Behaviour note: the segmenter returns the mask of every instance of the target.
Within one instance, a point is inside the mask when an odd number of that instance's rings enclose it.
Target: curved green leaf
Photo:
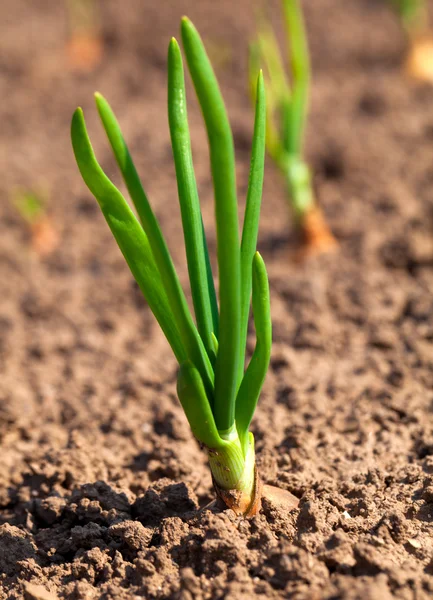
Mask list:
[[[266,104],[263,74],[260,70],[257,81],[255,121],[250,166],[250,171],[241,246],[241,315],[240,354],[238,379],[239,385],[243,377],[249,313],[252,284],[252,267],[254,255],[256,251],[260,213],[263,184],[265,152],[266,130]]]
[[[253,275],[252,296],[253,312],[256,335],[256,345],[252,357],[240,386],[236,401],[236,425],[240,441],[245,456],[248,448],[248,431],[261,391],[269,365],[272,345],[272,326],[270,312],[270,299],[269,284],[265,264],[260,254],[256,252],[253,263]]]
[[[99,114],[116,159],[149,241],[166,293],[169,305],[187,355],[197,366],[201,373],[210,397],[212,397],[213,379],[213,371],[208,357],[194,323],[167,246],[157,220],[147,199],[117,120],[109,104],[99,93],[95,97]]]
[[[181,341],[177,327],[172,315],[168,301],[147,237],[128,204],[120,192],[108,178],[103,171],[98,163],[88,136],[82,110],[78,107],[73,116],[71,126],[71,135],[73,148],[78,167],[85,182],[89,189],[96,198],[107,222],[128,264],[130,269],[163,331],[179,362],[183,362],[187,358],[186,351]]]
[[[181,364],[177,381],[177,393],[182,406],[194,435],[197,439],[208,448],[213,449],[224,447],[228,443],[220,438],[202,379],[199,372],[189,360]]]

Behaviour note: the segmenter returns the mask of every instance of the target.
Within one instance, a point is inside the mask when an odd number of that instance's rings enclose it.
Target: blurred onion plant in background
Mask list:
[[[282,0],[285,31],[289,50],[288,62],[290,66],[289,75],[286,71],[284,63],[273,28],[264,18],[260,19],[257,39],[250,44],[249,65],[250,92],[254,99],[254,74],[259,68],[263,68],[268,92],[266,145],[268,153],[283,175],[287,185],[289,200],[297,225],[303,237],[303,253],[325,252],[336,248],[336,242],[317,203],[313,188],[311,170],[304,157],[303,147],[308,115],[309,92],[311,73],[307,39],[300,2],[299,0]]]

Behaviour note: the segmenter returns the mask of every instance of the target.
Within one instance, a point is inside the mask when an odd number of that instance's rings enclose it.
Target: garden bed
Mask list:
[[[99,127],[91,96],[94,89],[104,92],[117,114],[185,284],[187,275],[166,113],[165,49],[184,12],[194,20],[211,50],[234,129],[240,196],[245,195],[253,118],[247,92],[247,41],[254,31],[254,15],[249,2],[174,2],[106,1],[102,24],[107,53],[93,74],[69,73],[62,57],[65,28],[61,2],[12,0],[0,7],[0,19],[6,26],[0,44],[2,146],[0,195],[0,599],[28,598],[39,599],[199,598],[406,599],[432,597],[433,586],[433,88],[406,81],[400,70],[405,45],[395,18],[382,3],[366,0],[305,2],[314,74],[307,151],[316,175],[318,199],[340,244],[339,252],[295,263],[295,240],[280,174],[267,165],[259,246],[269,271],[274,332],[271,366],[253,425],[262,480],[289,490],[300,499],[299,508],[288,513],[265,503],[261,514],[248,522],[228,513],[199,512],[213,497],[210,474],[175,396],[176,362],[131,276],[95,202],[83,184],[74,163],[69,138],[69,120],[76,105],[83,105],[98,155],[110,175],[117,177],[114,162]],[[8,201],[14,186],[49,188],[53,221],[62,241],[57,251],[42,260],[31,251],[26,227]],[[189,110],[196,169],[205,223],[212,223],[213,205],[205,135],[198,106],[191,92]]]

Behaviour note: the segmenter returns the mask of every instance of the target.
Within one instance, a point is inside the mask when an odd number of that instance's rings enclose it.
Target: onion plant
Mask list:
[[[59,242],[59,235],[52,220],[49,210],[48,194],[46,190],[28,189],[20,189],[16,191],[11,199],[12,203],[27,226],[30,233],[31,243],[31,247],[39,257],[49,256],[57,247]]]
[[[303,236],[307,251],[324,251],[334,247],[336,243],[318,206],[313,189],[311,169],[305,160],[303,146],[308,113],[309,90],[311,74],[308,46],[303,17],[299,0],[282,0],[285,30],[289,48],[290,77],[288,77],[272,26],[265,20],[261,21],[256,41],[250,45],[249,66],[250,91],[253,98],[255,93],[253,88],[254,74],[263,63],[267,90],[267,126],[266,145],[268,153],[283,175],[286,181],[290,202],[297,226]]]
[[[429,26],[428,9],[426,0],[390,0],[391,4],[396,8],[400,17],[409,42],[409,49],[406,60],[406,69],[409,75],[422,80],[433,82],[433,36]]]
[[[391,4],[393,4],[399,13],[405,25],[405,27],[410,28],[414,27],[419,28],[423,27],[423,23],[425,23],[427,16],[427,9],[426,0],[390,0]]]
[[[97,4],[94,0],[66,0],[66,8],[68,28],[68,39],[66,47],[70,67],[74,70],[82,72],[90,72],[99,64],[102,59],[103,53],[103,43],[100,31],[99,14]]]
[[[88,136],[82,110],[78,107],[73,116],[71,130],[73,148],[81,175],[98,202],[108,224],[133,274],[174,353],[179,365],[177,393],[194,435],[207,452],[217,497],[239,514],[250,516],[259,510],[262,488],[255,464],[254,439],[249,429],[269,364],[271,348],[271,327],[269,285],[264,261],[256,250],[264,168],[266,116],[264,83],[261,72],[256,80],[256,108],[249,181],[241,237],[239,231],[233,138],[223,99],[213,70],[198,32],[187,18],[182,18],[181,35],[187,63],[201,108],[207,132],[214,192],[219,282],[219,303],[216,294],[194,171],[188,120],[182,55],[177,41],[173,38],[168,48],[168,114],[195,322],[190,311],[163,234],[143,188],[119,125],[108,103],[100,94],[96,94],[97,110],[137,214],[137,218],[120,192],[104,173],[97,161]],[[256,336],[255,349],[245,370],[247,330],[251,300]]]

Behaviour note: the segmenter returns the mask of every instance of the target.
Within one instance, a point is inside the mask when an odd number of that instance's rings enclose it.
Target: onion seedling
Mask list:
[[[240,515],[251,516],[259,510],[262,489],[255,464],[254,438],[249,428],[269,364],[271,348],[271,327],[269,285],[264,261],[256,250],[264,168],[266,113],[263,76],[259,73],[256,89],[257,101],[246,206],[241,239],[239,233],[233,137],[223,100],[213,70],[198,32],[187,18],[182,18],[181,35],[188,66],[203,115],[207,131],[214,190],[219,278],[219,305],[217,300],[203,225],[192,158],[182,57],[178,42],[173,38],[168,48],[168,116],[196,325],[191,314],[164,237],[141,183],[118,123],[108,103],[100,94],[96,94],[97,109],[130,196],[138,214],[138,220],[122,195],[100,168],[92,148],[81,109],[77,109],[73,116],[71,130],[73,149],[83,179],[96,198],[111,230],[133,274],[173,351],[180,366],[177,381],[177,393],[194,435],[207,452],[217,498]],[[248,367],[244,368],[247,331],[251,297],[256,336],[255,348]],[[287,503],[294,502],[286,491]]]
[[[69,36],[66,48],[69,63],[72,69],[81,72],[90,72],[101,62],[103,54],[103,43],[100,31],[97,6],[95,0],[66,0],[66,6],[69,32]]]
[[[274,31],[268,22],[262,21],[256,41],[250,45],[249,64],[250,94],[254,98],[253,82],[255,73],[263,63],[268,93],[267,110],[267,128],[266,145],[268,153],[283,175],[287,185],[290,202],[297,225],[303,238],[305,252],[312,253],[327,251],[336,247],[336,242],[317,203],[313,189],[311,171],[304,158],[303,143],[307,119],[310,81],[310,62],[305,28],[299,0],[282,0],[285,29],[290,51],[289,61],[291,73],[291,84],[289,82]]]
[[[417,79],[433,83],[433,36],[428,24],[428,10],[426,0],[390,0],[399,13],[405,31],[408,38],[409,46],[408,53],[406,59],[406,70],[409,75]]]
[[[21,189],[15,192],[12,198],[12,203],[27,226],[31,236],[31,245],[36,254],[42,257],[47,256],[53,252],[57,247],[59,242],[59,235],[54,225],[48,210],[48,200],[47,195],[44,191],[28,190]]]

